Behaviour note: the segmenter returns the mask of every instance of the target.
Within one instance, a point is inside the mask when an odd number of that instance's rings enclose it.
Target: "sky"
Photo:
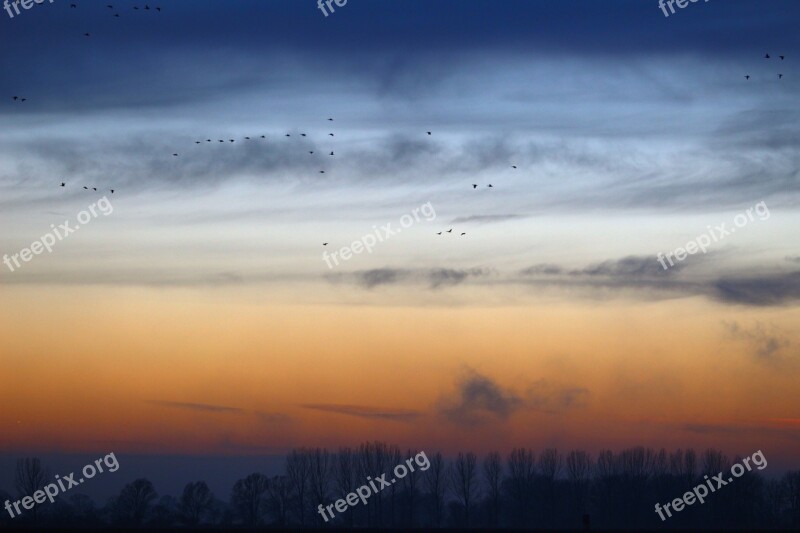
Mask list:
[[[302,446],[336,448],[378,439],[412,449],[487,452],[500,447],[619,449],[629,446],[719,448],[733,457],[762,449],[777,472],[800,463],[800,337],[800,241],[800,125],[797,94],[800,83],[800,5],[790,0],[697,2],[665,17],[655,1],[350,0],[325,17],[312,0],[164,0],[160,11],[133,10],[135,3],[55,0],[0,20],[0,255],[13,257],[39,239],[54,241],[49,250],[0,267],[0,465],[33,454],[80,467],[87,456],[116,452],[125,479],[193,459],[199,464],[246,464]],[[697,252],[678,260],[675,250],[689,246]]]

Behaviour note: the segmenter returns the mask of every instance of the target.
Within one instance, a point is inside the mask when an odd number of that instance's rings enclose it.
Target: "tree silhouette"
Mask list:
[[[183,519],[186,524],[190,526],[195,526],[199,524],[212,508],[214,497],[206,483],[201,480],[196,482],[187,484],[184,489],[179,504],[179,508]]]
[[[264,512],[265,503],[264,499],[268,488],[268,479],[263,474],[257,473],[253,473],[243,479],[237,481],[234,486],[231,499],[231,504],[237,514],[243,523],[248,526],[255,526],[259,524]]]
[[[146,479],[142,478],[134,481],[124,487],[119,495],[113,503],[114,510],[114,514],[119,522],[124,525],[138,526],[142,525],[152,502],[157,498],[157,494],[151,482]]]

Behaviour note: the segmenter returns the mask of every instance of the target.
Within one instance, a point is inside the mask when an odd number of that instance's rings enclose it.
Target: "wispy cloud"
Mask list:
[[[403,422],[409,422],[421,416],[421,412],[412,410],[376,407],[354,405],[336,404],[303,404],[303,408],[369,419],[380,419]]]

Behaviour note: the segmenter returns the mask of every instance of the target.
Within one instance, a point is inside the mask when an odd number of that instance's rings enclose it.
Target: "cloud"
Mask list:
[[[713,294],[718,300],[730,303],[758,306],[774,306],[783,305],[800,299],[800,271],[795,272],[781,273],[768,275],[731,277],[720,279],[713,283]]]
[[[764,362],[778,363],[785,359],[783,354],[784,349],[790,346],[791,342],[779,333],[775,327],[770,327],[769,329],[762,324],[757,322],[753,327],[749,328],[742,327],[735,321],[733,322],[722,322],[727,331],[731,339],[746,343],[755,359]]]
[[[553,414],[584,407],[589,393],[588,389],[576,387],[565,387],[542,380],[536,382],[528,388],[523,398],[510,388],[504,387],[485,375],[480,374],[468,368],[465,375],[457,382],[455,393],[440,398],[437,409],[440,416],[453,423],[467,427],[505,420],[517,412],[522,410],[543,412]]]
[[[490,274],[487,270],[477,268],[471,269],[454,269],[442,268],[420,269],[380,268],[349,273],[333,274],[326,275],[326,279],[334,283],[353,283],[367,289],[385,285],[398,285],[402,284],[415,285],[425,284],[431,289],[436,289],[446,286],[453,286],[461,284],[471,277],[481,277]]]
[[[475,223],[491,223],[500,222],[522,218],[524,218],[524,215],[510,214],[500,214],[496,215],[474,215],[462,217],[458,217],[452,220],[452,224],[477,222]]]
[[[489,378],[469,370],[466,376],[458,383],[455,395],[440,399],[438,411],[440,415],[449,421],[460,425],[473,426],[485,423],[491,420],[505,420],[522,406],[523,402],[514,392],[499,385]]]
[[[163,407],[170,408],[187,410],[199,412],[238,414],[244,413],[243,409],[234,407],[220,406],[208,404],[192,403],[179,402],[156,400],[146,402],[151,404]]]
[[[303,408],[369,419],[379,419],[403,422],[409,422],[419,417],[423,413],[413,410],[384,408],[376,407],[352,405],[336,404],[303,404]]]
[[[587,403],[589,394],[589,390],[585,388],[575,387],[564,387],[556,385],[545,380],[540,380],[535,383],[527,390],[526,403],[530,408],[552,414],[559,413],[571,409],[576,409],[585,407]]]

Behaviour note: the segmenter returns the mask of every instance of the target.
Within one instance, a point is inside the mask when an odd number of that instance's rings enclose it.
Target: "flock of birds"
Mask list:
[[[773,59],[772,58],[768,52],[767,52],[764,57],[765,60],[768,60]],[[777,75],[779,80],[783,79],[784,75],[785,74],[779,73]],[[751,79],[751,75],[747,74],[746,76],[745,74],[745,79],[749,81]],[[778,56],[781,61],[785,60],[785,55],[780,55]]]

